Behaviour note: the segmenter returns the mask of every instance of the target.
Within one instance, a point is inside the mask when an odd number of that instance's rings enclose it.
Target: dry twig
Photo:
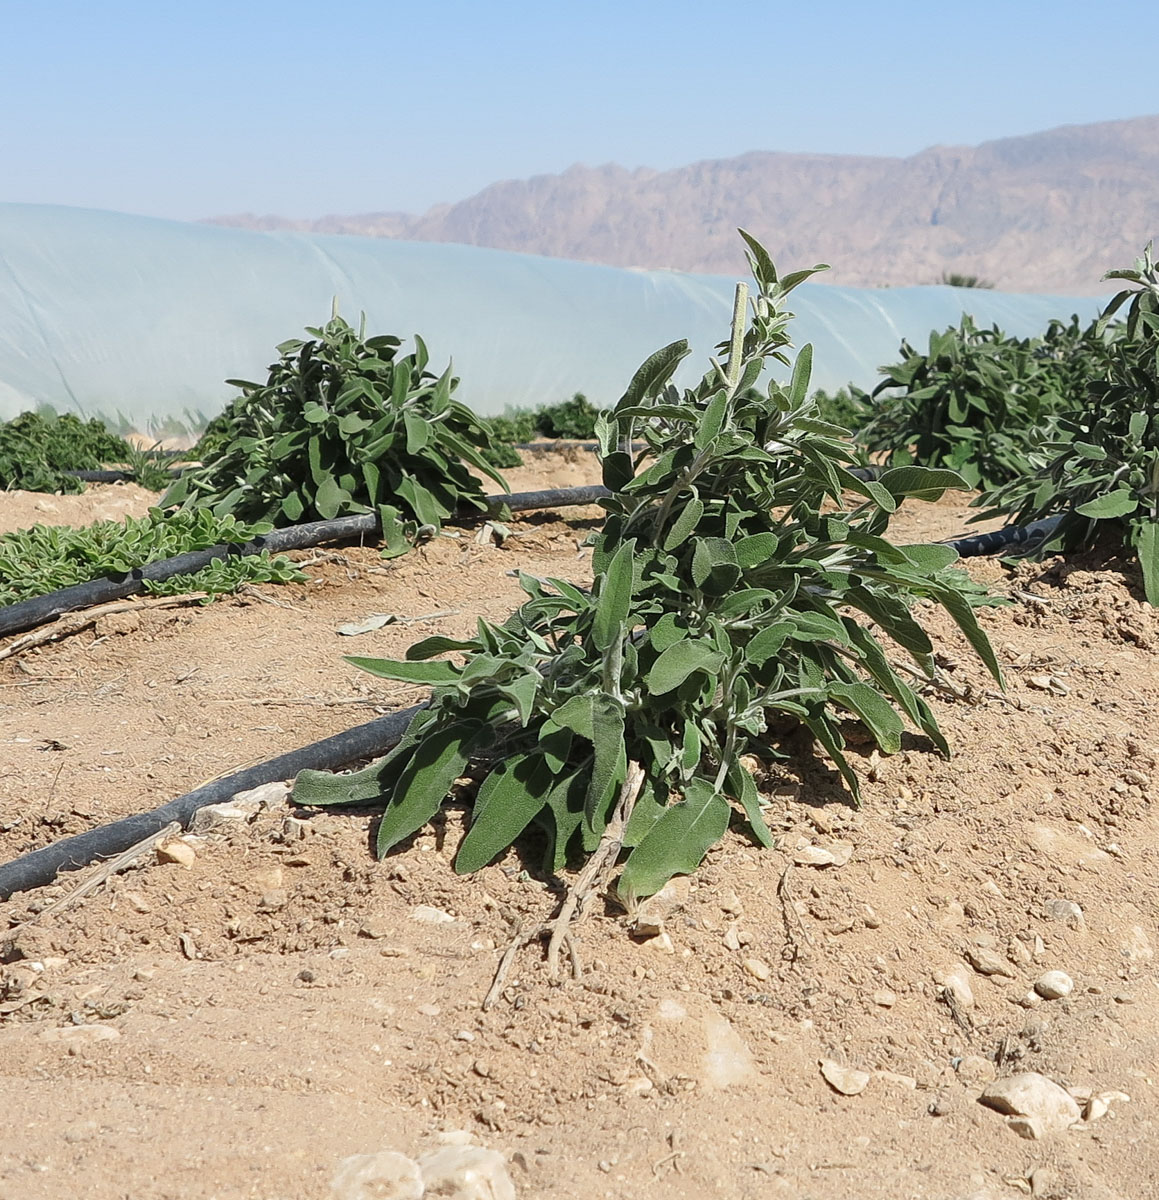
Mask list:
[[[105,616],[148,609],[178,606],[206,598],[206,592],[193,592],[174,596],[166,596],[110,602],[82,612],[61,617],[57,622],[19,637],[0,650],[0,660],[13,656],[23,651],[76,633]]]

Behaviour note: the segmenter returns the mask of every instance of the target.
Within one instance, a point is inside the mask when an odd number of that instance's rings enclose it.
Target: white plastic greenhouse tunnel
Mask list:
[[[260,232],[55,206],[0,204],[0,420],[43,405],[146,431],[177,423],[198,429],[236,394],[225,379],[264,380],[276,345],[328,320],[333,300],[352,325],[365,313],[367,333],[424,337],[436,371],[451,361],[462,382],[457,396],[482,415],[561,401],[579,390],[599,405],[613,404],[643,359],[666,343],[686,336],[694,349],[677,382],[692,383],[728,330],[735,278],[650,270],[627,270],[467,246],[353,237]],[[872,389],[879,365],[895,361],[902,337],[923,347],[930,331],[957,324],[964,313],[1017,337],[1039,334],[1054,317],[1090,320],[1100,309],[1098,298],[1031,295],[937,286],[860,290],[814,283],[802,285],[792,297],[794,343],[815,345],[813,386],[833,391],[851,382]],[[778,263],[786,272],[814,264]]]

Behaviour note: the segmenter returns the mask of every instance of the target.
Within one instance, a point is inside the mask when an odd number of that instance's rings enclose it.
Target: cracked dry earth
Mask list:
[[[1144,604],[1129,564],[1056,561],[1015,569],[976,559],[964,567],[1014,602],[980,614],[1007,672],[1001,694],[939,611],[923,609],[952,689],[930,694],[955,756],[944,762],[915,734],[892,759],[859,750],[864,807],[852,809],[831,767],[803,742],[789,761],[761,763],[758,775],[778,848],[762,852],[736,831],[664,899],[659,936],[635,938],[614,906],[599,909],[578,929],[583,978],[550,987],[538,944],[523,950],[492,1008],[481,1006],[513,931],[551,915],[561,884],[541,877],[532,845],[465,879],[450,868],[466,815],[458,806],[384,863],[370,854],[373,814],[308,813],[273,801],[192,841],[183,864],[151,853],[77,903],[48,913],[89,871],[0,905],[0,941],[10,943],[0,968],[0,1200],[326,1198],[342,1159],[385,1149],[415,1156],[455,1131],[503,1154],[520,1200],[606,1197],[987,1200],[1147,1197],[1156,1194],[1159,1036],[1156,614]],[[385,565],[373,549],[347,546],[313,558],[309,585],[270,586],[213,604],[115,614],[72,636],[0,661],[0,856],[5,860],[394,709],[422,695],[354,670],[341,655],[398,655],[419,636],[470,632],[477,614],[502,619],[520,599],[512,568],[585,580],[591,559],[579,545],[599,517],[589,509],[524,515],[502,546],[477,544],[470,530]],[[1031,1140],[977,1099],[991,1080],[1031,1071],[1071,1090],[1091,1119]],[[144,510],[149,494],[118,486],[68,498],[0,494],[0,528]],[[964,499],[905,504],[892,529],[899,540],[946,537],[964,528]],[[594,463],[576,454],[543,456],[511,476],[514,488],[592,482]],[[378,612],[407,619],[352,639],[335,629]],[[1042,1000],[1033,985],[1058,970],[1074,983],[1068,995]]]

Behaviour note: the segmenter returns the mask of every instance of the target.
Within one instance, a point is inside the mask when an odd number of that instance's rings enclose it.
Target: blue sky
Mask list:
[[[957,4],[890,2],[757,3],[743,0],[534,3],[512,0],[310,3],[264,0],[0,0],[0,200],[77,205],[188,219],[245,210],[303,217],[382,210],[420,211],[437,202],[460,200],[496,180],[558,172],[576,162],[666,168],[753,149],[907,156],[933,144],[969,144],[1058,126],[1159,113],[1152,49],[1159,40],[1159,3],[1125,0],[1105,12],[1075,0]]]

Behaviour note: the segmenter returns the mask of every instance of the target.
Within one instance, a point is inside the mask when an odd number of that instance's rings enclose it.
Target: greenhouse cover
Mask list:
[[[329,319],[332,301],[353,325],[365,312],[367,333],[424,337],[436,372],[451,360],[462,382],[457,396],[483,415],[559,401],[580,390],[598,404],[613,404],[644,357],[670,341],[687,336],[695,349],[678,380],[692,383],[728,330],[735,279],[652,270],[628,270],[468,246],[236,229],[56,206],[0,204],[0,420],[45,405],[144,431],[176,426],[200,427],[236,394],[225,379],[263,380],[277,345]],[[1052,317],[1091,319],[1101,301],[932,286],[873,290],[806,283],[792,297],[794,343],[815,346],[813,385],[831,391],[851,382],[872,389],[880,364],[895,361],[902,337],[923,346],[930,331],[958,324],[963,312],[1019,338],[1042,332]],[[814,264],[779,263],[786,272]]]

